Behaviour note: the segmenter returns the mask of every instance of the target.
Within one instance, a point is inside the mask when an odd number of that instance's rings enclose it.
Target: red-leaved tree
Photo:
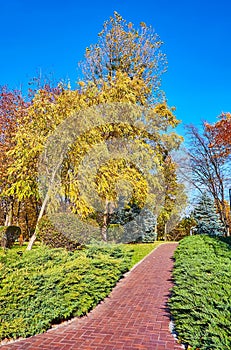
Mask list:
[[[9,155],[9,151],[13,149],[15,145],[14,137],[18,126],[23,115],[26,111],[28,104],[24,99],[21,92],[17,90],[10,91],[6,86],[2,86],[4,87],[0,87],[0,210],[1,213],[0,218],[0,224],[3,225],[7,225],[7,226],[12,224],[14,210],[17,211],[16,207],[17,205],[14,196],[6,196],[5,193],[6,189],[9,187],[8,168],[12,164],[13,160]]]
[[[212,135],[213,141],[211,144],[211,147],[215,147],[219,149],[221,156],[227,156],[231,154],[231,113],[222,113],[219,117],[219,121],[212,125],[207,123],[206,126],[207,132],[208,132]]]

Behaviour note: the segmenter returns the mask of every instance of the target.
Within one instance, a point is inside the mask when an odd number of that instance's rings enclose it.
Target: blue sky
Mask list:
[[[45,74],[52,72],[57,80],[69,77],[73,85],[78,78],[77,69],[77,62],[82,59],[86,47],[97,41],[97,33],[101,31],[103,23],[117,10],[126,20],[138,25],[143,20],[147,25],[152,25],[164,43],[163,50],[168,56],[168,71],[163,75],[162,86],[165,91],[170,106],[177,106],[176,115],[184,124],[192,123],[199,125],[202,119],[215,123],[218,113],[231,111],[231,27],[230,23],[231,13],[231,0],[210,1],[196,0],[189,1],[181,0],[115,0],[107,1],[47,0],[34,1],[28,0],[0,0],[0,28],[1,32],[0,41],[0,85],[7,85],[12,88],[26,87],[28,81],[40,70]]]

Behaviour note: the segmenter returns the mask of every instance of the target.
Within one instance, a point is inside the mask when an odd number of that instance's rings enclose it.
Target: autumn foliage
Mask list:
[[[71,212],[79,215],[85,220],[96,220],[100,226],[107,230],[109,223],[109,212],[95,213],[81,194],[78,179],[79,166],[88,152],[96,145],[104,142],[106,146],[106,154],[113,146],[115,138],[126,140],[120,145],[129,145],[130,140],[135,146],[143,148],[142,152],[133,153],[133,157],[141,158],[149,155],[151,160],[150,167],[155,165],[164,175],[169,198],[166,218],[170,218],[172,209],[176,209],[174,205],[179,198],[177,193],[183,189],[177,185],[174,163],[170,167],[167,176],[164,172],[166,153],[178,148],[182,140],[180,136],[167,130],[177,126],[178,122],[173,113],[173,109],[169,108],[160,89],[160,77],[166,69],[166,59],[160,48],[162,43],[156,33],[142,22],[138,30],[124,20],[119,14],[115,13],[105,24],[99,36],[99,42],[88,49],[82,67],[86,75],[83,81],[79,82],[77,88],[71,89],[69,84],[61,83],[52,85],[40,83],[36,90],[29,89],[26,98],[19,91],[10,91],[5,87],[1,88],[0,103],[0,152],[1,176],[0,185],[1,225],[17,224],[21,226],[25,238],[36,237],[36,222],[48,212],[52,213],[60,203]],[[39,168],[42,155],[47,152],[47,144],[71,119],[72,115],[78,115],[77,124],[80,129],[87,124],[86,110],[95,113],[94,123],[102,123],[102,117],[95,112],[99,106],[112,106],[110,112],[112,116],[115,111],[113,107],[116,103],[134,107],[129,123],[119,123],[96,127],[79,136],[64,155],[60,156],[60,179],[59,192],[55,193],[52,205],[48,205],[52,195],[49,188],[44,187],[45,197],[41,193],[39,186]],[[116,202],[115,184],[117,180],[130,182],[133,188],[132,200],[141,209],[146,198],[146,183],[142,176],[142,172],[136,168],[136,161],[132,164],[125,160],[119,158],[117,162],[107,161],[99,167],[95,180],[90,167],[88,182],[95,183],[97,192],[107,207],[110,201]],[[55,168],[49,168],[49,162],[53,162],[52,155],[47,164],[45,160],[42,165],[52,170],[51,179],[57,175]],[[135,112],[144,107],[148,112],[137,117]],[[56,150],[62,141],[58,137],[54,143]],[[157,182],[150,170],[150,182]],[[147,129],[144,133],[139,130],[142,125]],[[181,208],[177,208],[173,215],[178,215]],[[140,127],[134,127],[137,122]],[[72,132],[71,128],[67,138]],[[80,111],[85,111],[81,116]]]
[[[206,123],[207,131],[212,134],[213,138],[213,143],[211,143],[211,147],[214,147],[219,148],[220,152],[222,156],[228,156],[231,152],[231,113],[222,113],[219,117],[219,121],[212,125]]]

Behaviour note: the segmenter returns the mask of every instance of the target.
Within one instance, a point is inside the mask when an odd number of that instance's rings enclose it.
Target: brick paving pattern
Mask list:
[[[182,349],[182,346],[178,344],[170,332],[169,328],[170,316],[166,304],[169,297],[169,291],[172,286],[171,275],[173,264],[172,256],[177,244],[173,243],[162,244],[148,256],[122,279],[113,290],[108,298],[107,298],[85,317],[81,318],[76,318],[68,323],[60,326],[45,333],[35,336],[0,347],[1,350],[35,350],[39,349],[44,350],[137,350],[169,350]]]

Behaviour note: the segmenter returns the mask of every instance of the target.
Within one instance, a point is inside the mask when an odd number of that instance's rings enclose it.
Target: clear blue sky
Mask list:
[[[117,11],[128,21],[138,24],[142,21],[153,26],[164,43],[163,50],[167,55],[169,64],[167,73],[163,74],[162,85],[167,97],[169,105],[177,107],[176,116],[185,123],[191,123],[199,124],[202,119],[212,122],[216,121],[216,116],[222,112],[231,111],[231,27],[230,23],[231,13],[231,0],[144,0],[140,1],[134,0],[81,1],[75,0],[42,0],[38,1],[26,0],[0,0],[0,85],[7,85],[11,88],[19,88],[21,84],[25,87],[29,79],[36,75],[40,69],[45,73],[52,72],[57,79],[70,77],[72,83],[77,81],[77,62],[82,59],[86,47],[97,41],[97,33],[101,31],[103,22]]]

